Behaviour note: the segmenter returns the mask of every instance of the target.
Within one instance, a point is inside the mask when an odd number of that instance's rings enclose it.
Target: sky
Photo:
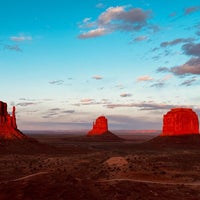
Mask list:
[[[16,106],[18,127],[22,130],[81,130],[90,129],[92,123],[98,116],[103,115],[108,118],[110,130],[162,129],[162,116],[173,107],[190,107],[200,115],[200,4],[199,0],[118,0],[114,1],[108,0],[8,0],[0,0],[0,100],[8,103],[9,112],[12,110],[12,106]]]

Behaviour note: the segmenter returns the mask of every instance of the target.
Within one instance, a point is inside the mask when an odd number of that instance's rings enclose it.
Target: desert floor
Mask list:
[[[73,200],[94,200],[98,199],[111,200],[156,200],[200,200],[200,148],[168,146],[163,147],[159,146],[147,145],[144,143],[154,137],[154,135],[120,135],[127,140],[119,142],[107,142],[103,141],[93,142],[82,140],[82,136],[76,135],[75,137],[69,134],[44,134],[43,133],[30,135],[43,144],[37,152],[26,150],[26,152],[17,153],[13,152],[12,153],[0,152],[0,199],[16,200],[21,199],[26,200],[41,200],[39,199],[58,200],[66,199]],[[48,151],[49,146],[53,149]]]

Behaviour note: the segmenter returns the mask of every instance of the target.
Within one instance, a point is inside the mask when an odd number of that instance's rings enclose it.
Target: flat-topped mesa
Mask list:
[[[93,126],[92,131],[91,129],[88,133],[88,135],[101,135],[107,132],[108,132],[108,125],[107,118],[104,116],[100,116],[100,118],[99,116],[93,124]]]
[[[27,137],[21,133],[17,128],[15,112],[15,106],[13,106],[12,115],[9,114],[7,110],[7,104],[1,101],[0,102],[0,139],[12,140],[13,139],[21,139]]]
[[[197,114],[191,109],[189,108],[173,108],[163,116],[163,130],[161,136],[177,136],[195,134],[199,134],[199,123]]]

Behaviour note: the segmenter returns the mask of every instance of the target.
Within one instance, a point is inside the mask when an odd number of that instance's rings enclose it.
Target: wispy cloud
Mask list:
[[[199,75],[200,73],[200,58],[196,58],[194,57],[190,59],[187,62],[182,65],[173,67],[171,68],[161,67],[157,69],[157,72],[170,72],[177,76],[194,75],[194,74]]]
[[[170,72],[170,69],[166,67],[160,67],[155,71],[160,72],[165,72],[163,73],[167,72]]]
[[[169,14],[170,17],[174,17],[178,14],[175,12],[173,12]]]
[[[182,47],[183,52],[185,55],[192,56],[188,61],[181,65],[172,67],[170,68],[165,67],[161,67],[157,69],[157,72],[170,72],[177,76],[195,75],[199,75],[200,73],[200,43],[194,44],[196,43],[189,42],[191,43],[184,44]],[[182,85],[186,85],[189,83],[185,82],[187,83],[180,84]],[[192,82],[194,82],[193,80]]]
[[[161,88],[162,88],[167,84],[165,83],[173,77],[171,76],[173,75],[169,74],[167,75],[162,78],[156,80],[156,79],[153,80],[153,84],[150,85],[150,87]]]
[[[49,109],[49,111],[53,112],[62,110],[59,108],[51,108],[53,109]]]
[[[143,103],[135,103],[119,104],[110,104],[106,105],[107,108],[111,108],[112,109],[116,108],[131,107],[135,107],[140,109],[141,110],[168,110],[174,107],[178,107],[179,106],[180,108],[180,105],[167,104],[151,103],[141,102]]]
[[[70,114],[75,113],[75,110],[66,110],[62,111],[62,113]]]
[[[79,106],[84,105],[96,105],[101,103],[95,101],[95,99],[87,98],[84,99],[81,99],[79,103],[73,105]]]
[[[170,80],[173,76],[170,74],[169,74],[165,76],[161,79],[159,80],[163,81],[167,81]]]
[[[200,6],[191,6],[193,7],[189,7],[185,9],[184,14],[186,15],[196,12],[200,10]]]
[[[178,38],[176,39],[175,39],[171,41],[166,41],[161,43],[160,46],[161,47],[166,47],[176,45],[182,43],[186,43],[194,41],[194,38]]]
[[[102,3],[98,3],[96,6],[96,8],[104,8],[106,6]]]
[[[49,84],[56,85],[62,85],[64,82],[64,80],[55,80],[53,81],[49,81]]]
[[[17,103],[16,106],[20,106],[24,107],[32,105],[36,105],[38,103],[34,102],[20,102],[22,103]]]
[[[12,36],[11,35],[10,40],[17,42],[30,41],[32,40],[32,37],[30,36]]]
[[[173,67],[169,70],[176,75],[180,76],[187,75],[195,74],[199,75],[200,73],[200,43],[194,44],[196,43],[187,43],[189,44],[184,44],[182,47],[183,50],[185,55],[194,56],[188,60],[185,64],[178,66]]]
[[[131,97],[133,95],[129,93],[123,93],[119,95],[121,96],[119,97]]]
[[[165,83],[163,82],[159,82],[159,81],[155,83],[150,86],[151,87],[161,88],[165,86]]]
[[[35,99],[23,98],[19,98],[20,101],[32,101],[30,102],[35,101],[37,100]]]
[[[13,51],[22,52],[22,49],[17,45],[4,45],[4,49],[10,50]]]
[[[151,52],[154,52],[160,49],[158,47],[154,47],[156,48],[151,49]]]
[[[197,80],[195,77],[192,77],[192,78],[184,81],[179,85],[183,86],[190,86],[194,84]]]
[[[133,41],[138,42],[143,41],[148,39],[148,37],[146,36],[138,36],[140,37],[136,37]]]
[[[197,31],[196,34],[198,36],[200,36],[200,31]]]
[[[80,102],[83,103],[90,103],[94,101],[94,99],[87,98],[85,99],[81,99]]]
[[[73,104],[71,105],[78,106],[83,106],[98,105],[106,105],[110,103],[111,102],[107,99],[103,99],[100,101],[96,101],[95,99],[89,98],[84,98],[86,99],[81,99],[80,102]]]
[[[116,31],[134,31],[139,30],[146,26],[147,26],[147,21],[150,16],[151,12],[149,11],[144,11],[143,9],[137,8],[127,8],[127,6],[119,6],[115,7],[111,7],[107,9],[107,10],[100,14],[97,20],[93,22],[84,22],[82,26],[79,27],[87,28],[91,28],[92,29],[87,31],[83,33],[82,33],[78,36],[80,39],[84,39],[96,37],[108,34],[109,33]]]
[[[117,88],[121,90],[125,88],[126,87],[122,84],[119,84],[115,86]]]
[[[78,37],[80,39],[85,39],[97,37],[107,34],[109,31],[107,29],[103,28],[96,28],[96,29],[88,31],[88,32],[80,34]]]
[[[152,81],[155,79],[153,78],[152,77],[148,75],[145,75],[137,78],[137,82],[141,82]]]
[[[88,23],[91,19],[92,18],[85,18],[83,21],[84,23]]]
[[[104,79],[103,78],[103,77],[98,75],[96,75],[91,78],[98,80]]]
[[[64,110],[60,108],[52,108],[48,110],[44,113],[43,112],[43,116],[41,117],[46,118],[57,118],[67,114],[71,114],[75,113],[75,110]]]
[[[200,43],[195,44],[193,43],[190,43],[183,45],[182,48],[185,54],[189,55],[196,56],[200,57]]]
[[[200,72],[200,58],[192,58],[184,64],[179,66],[173,67],[169,70],[173,73],[178,76],[189,75],[194,74],[198,74],[199,76]]]

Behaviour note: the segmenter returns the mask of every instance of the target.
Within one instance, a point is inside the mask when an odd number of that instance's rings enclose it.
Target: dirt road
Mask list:
[[[193,186],[200,186],[200,181],[196,182],[176,182],[160,181],[145,180],[131,179],[124,179],[126,178],[120,179],[121,178],[117,179],[113,179],[103,180],[96,181],[101,183],[106,182],[104,183],[109,182],[118,182],[123,181],[136,182],[141,183],[154,184],[169,185],[178,185]]]

